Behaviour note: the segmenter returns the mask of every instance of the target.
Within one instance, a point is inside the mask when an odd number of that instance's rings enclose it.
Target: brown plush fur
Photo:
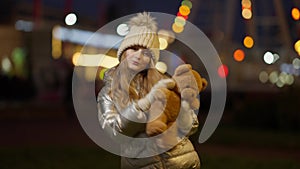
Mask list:
[[[177,67],[174,74],[172,78],[175,80],[176,84],[175,88],[171,90],[167,89],[160,89],[161,91],[156,97],[157,99],[152,105],[149,111],[149,121],[146,126],[146,133],[150,136],[154,136],[159,134],[163,134],[160,136],[162,144],[164,144],[165,148],[170,148],[177,143],[176,135],[177,137],[177,129],[175,121],[180,111],[181,99],[185,100],[189,103],[191,108],[195,110],[199,108],[200,104],[198,98],[197,100],[197,95],[206,88],[207,84],[206,79],[202,78],[196,71],[192,70],[192,66],[188,64],[184,64]],[[165,131],[172,126],[172,128],[166,132]]]
[[[189,64],[183,64],[185,65],[180,65],[175,71],[173,78],[176,82],[176,84],[178,87],[181,94],[182,99],[187,101],[190,105],[191,109],[195,110],[199,108],[200,107],[200,103],[198,99],[197,100],[197,95],[206,88],[207,84],[207,83],[206,79],[202,78],[199,73],[192,69],[192,66]]]

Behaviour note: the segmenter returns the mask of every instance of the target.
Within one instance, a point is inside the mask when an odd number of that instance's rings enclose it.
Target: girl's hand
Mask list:
[[[158,94],[155,93],[160,92],[160,89],[163,88],[171,89],[175,87],[175,81],[172,79],[162,79],[152,87],[149,93],[143,98],[137,101],[137,108],[138,108],[145,112],[145,111],[149,110],[149,109],[151,105],[154,101],[157,98],[155,98]]]

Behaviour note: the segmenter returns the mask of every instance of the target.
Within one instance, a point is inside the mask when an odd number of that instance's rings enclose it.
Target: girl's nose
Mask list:
[[[135,56],[136,58],[140,59],[142,56],[142,49],[140,49],[136,51]]]

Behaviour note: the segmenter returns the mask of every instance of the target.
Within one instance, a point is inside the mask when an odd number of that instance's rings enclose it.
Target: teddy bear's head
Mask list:
[[[184,64],[177,67],[174,73],[173,78],[176,82],[176,86],[178,87],[178,90],[181,94],[181,99],[185,100],[189,103],[191,108],[195,110],[199,108],[200,104],[199,99],[198,101],[197,95],[206,88],[207,84],[207,83],[206,79],[202,78],[199,73],[192,69],[192,66],[189,64]]]

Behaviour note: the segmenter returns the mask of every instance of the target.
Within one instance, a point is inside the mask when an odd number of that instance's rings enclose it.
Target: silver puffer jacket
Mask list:
[[[200,169],[200,161],[198,156],[192,144],[188,138],[193,133],[197,130],[198,124],[197,116],[192,112],[190,119],[184,118],[190,124],[182,123],[187,125],[185,126],[178,126],[178,132],[188,133],[189,134],[184,134],[180,142],[176,146],[169,150],[160,154],[149,157],[144,156],[144,158],[133,158],[121,157],[121,168],[124,169]],[[136,138],[147,138],[145,131],[145,124],[127,120],[137,118],[137,117],[147,119],[146,114],[139,110],[137,110],[134,104],[129,104],[127,108],[120,114],[117,109],[109,94],[111,88],[110,84],[111,78],[110,80],[106,75],[105,80],[105,85],[98,94],[97,100],[98,104],[98,115],[100,123],[103,129],[112,137],[118,139],[117,136],[120,134]],[[124,150],[134,154],[135,153],[137,157],[144,153],[156,151],[158,147],[154,145],[150,146],[147,143],[138,145],[138,146],[133,143],[131,144],[125,144],[123,147]],[[189,129],[189,132],[184,130]]]

